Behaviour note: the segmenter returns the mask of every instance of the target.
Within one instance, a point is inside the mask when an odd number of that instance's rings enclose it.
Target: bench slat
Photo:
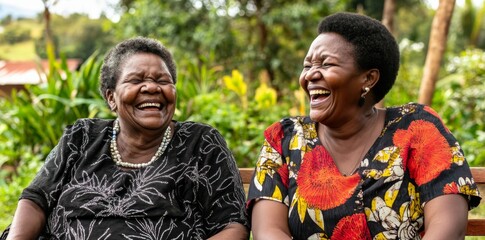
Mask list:
[[[251,180],[254,170],[254,168],[239,168],[241,177],[243,182],[243,184],[249,184]]]
[[[478,184],[485,184],[485,167],[471,167],[471,171],[475,182]]]
[[[468,236],[485,236],[485,219],[469,219],[468,222],[466,234]]]

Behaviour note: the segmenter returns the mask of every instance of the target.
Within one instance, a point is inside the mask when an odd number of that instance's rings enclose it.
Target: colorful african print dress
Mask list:
[[[235,222],[248,226],[244,207],[245,195],[242,183],[236,163],[223,138],[217,130],[207,125],[191,122],[175,122],[174,134],[166,150],[157,160],[147,167],[124,170],[115,165],[110,152],[110,144],[113,121],[98,119],[82,119],[66,129],[58,145],[51,151],[44,165],[32,183],[23,192],[20,198],[33,200],[48,214],[47,224],[48,230],[54,239],[151,239],[155,240],[168,239],[206,239],[221,231],[227,224]]]
[[[281,202],[289,207],[289,228],[294,239],[420,239],[424,228],[424,204],[436,197],[446,194],[461,194],[468,199],[470,209],[478,205],[481,197],[459,144],[434,110],[419,104],[408,104],[400,107],[387,108],[384,129],[363,159],[357,172],[350,176],[344,176],[340,173],[327,150],[323,146],[317,135],[316,124],[307,117],[286,118],[272,125],[264,132],[265,139],[249,190],[247,206],[249,213],[255,199],[263,198]]]

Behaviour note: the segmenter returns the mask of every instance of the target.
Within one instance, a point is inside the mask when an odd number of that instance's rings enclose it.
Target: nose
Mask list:
[[[322,78],[323,76],[323,75],[320,68],[314,66],[309,69],[305,75],[305,80],[310,81],[318,80]]]
[[[161,92],[161,88],[155,81],[147,80],[149,81],[145,81],[141,89],[142,92],[149,93],[157,93]]]

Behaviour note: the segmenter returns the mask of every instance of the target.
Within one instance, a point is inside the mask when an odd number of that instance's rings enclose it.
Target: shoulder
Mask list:
[[[277,130],[279,131],[283,131],[286,129],[292,129],[296,126],[301,126],[305,124],[312,123],[309,117],[305,116],[296,116],[292,117],[288,117],[284,118],[279,121],[275,122],[268,127],[267,127],[266,131],[273,131]]]
[[[431,107],[426,105],[415,103],[409,103],[399,106],[395,107],[387,108],[388,112],[388,123],[397,123],[397,129],[412,129],[414,133],[422,133],[426,131],[434,131],[437,129],[441,134],[450,136],[451,132],[446,126],[439,114]],[[428,136],[430,134],[424,134]]]
[[[441,118],[436,110],[429,106],[417,103],[412,102],[403,105],[391,107],[387,108],[388,113],[395,118],[403,118],[409,120],[422,120],[441,123],[442,122]]]
[[[182,137],[184,136],[189,137],[194,140],[203,136],[211,136],[222,137],[221,133],[214,127],[208,124],[204,123],[189,121],[175,121],[175,127],[177,135],[181,136]]]
[[[64,135],[77,135],[79,134],[91,136],[94,135],[99,135],[102,133],[104,133],[112,128],[113,120],[109,119],[89,118],[82,118],[77,120],[73,124],[69,125],[66,126],[64,130]]]
[[[198,149],[205,146],[209,145],[213,147],[216,146],[224,148],[227,148],[227,144],[225,139],[223,135],[214,127],[208,124],[198,122],[186,121],[180,122],[175,120],[175,135],[173,136],[176,140],[178,142],[182,143],[183,147],[186,148]]]
[[[82,128],[91,130],[95,130],[104,129],[107,127],[112,127],[113,121],[115,120],[111,119],[107,119],[91,118],[80,118],[73,124],[68,126],[68,128]]]
[[[200,132],[204,132],[213,131],[213,130],[217,131],[218,130],[214,127],[208,124],[204,123],[189,121],[176,121],[175,124],[177,129],[181,131],[191,131],[191,132],[195,131]]]
[[[294,117],[290,117],[284,118],[277,122],[275,122],[265,129],[264,135],[267,139],[276,137],[278,138],[282,138],[286,135],[292,135],[298,131],[303,131],[307,129],[306,125],[315,125],[308,116],[296,116]]]
[[[109,119],[91,118],[81,118],[77,120],[76,121],[73,125],[72,123],[73,126],[77,125],[90,126],[102,126],[104,127],[108,125],[112,125],[114,120],[115,119]]]

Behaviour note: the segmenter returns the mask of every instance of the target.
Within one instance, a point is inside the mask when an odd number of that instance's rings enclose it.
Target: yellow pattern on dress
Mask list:
[[[282,194],[280,188],[277,186],[275,186],[275,189],[273,193],[272,198],[277,199],[283,200]]]
[[[464,156],[460,150],[461,149],[458,143],[456,143],[456,146],[452,147],[451,146],[452,158],[452,163],[454,163],[460,166],[462,166],[465,161],[465,157]]]

